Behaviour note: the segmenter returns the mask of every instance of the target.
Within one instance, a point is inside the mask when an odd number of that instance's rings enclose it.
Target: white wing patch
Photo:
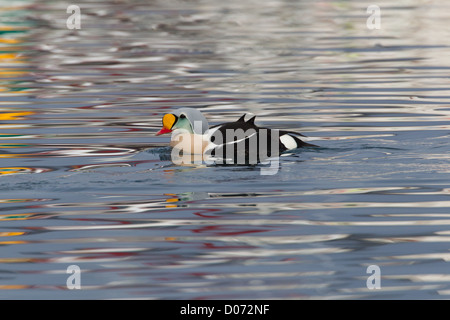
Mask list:
[[[294,138],[287,134],[280,136],[280,140],[283,145],[289,150],[298,148],[298,146],[296,141]]]

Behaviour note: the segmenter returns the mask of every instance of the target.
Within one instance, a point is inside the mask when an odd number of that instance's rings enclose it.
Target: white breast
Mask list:
[[[203,135],[194,134],[190,133],[186,130],[178,129],[174,131],[173,130],[171,139],[170,146],[183,152],[189,154],[202,154],[205,148],[208,143]]]

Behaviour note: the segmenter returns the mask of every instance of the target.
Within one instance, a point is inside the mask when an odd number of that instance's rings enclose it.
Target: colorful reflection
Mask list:
[[[0,232],[0,239],[3,237],[11,237],[20,236],[25,234],[25,232]],[[3,240],[5,241],[0,241],[0,245],[4,245],[19,244],[23,244],[28,243],[27,241],[19,240]]]
[[[20,167],[2,167],[4,168],[0,168],[0,175],[20,174],[36,173],[40,173],[52,171],[52,169],[44,168],[40,168]]]
[[[24,116],[34,114],[35,112],[28,111],[16,112],[2,112],[2,110],[0,110],[0,120],[7,121],[11,120],[15,120],[22,119]]]
[[[23,39],[27,33],[33,26],[33,21],[22,19],[17,19],[17,15],[23,13],[31,5],[17,6],[8,6],[3,3],[0,9],[0,92],[9,94],[22,94],[27,93],[27,87],[24,81],[15,79],[18,77],[27,75],[30,72],[27,69],[27,58],[24,54],[26,47],[23,43]]]
[[[54,216],[49,214],[33,213],[24,213],[22,214],[4,214],[0,215],[0,221],[6,221],[21,220],[40,219],[51,217]]]
[[[27,103],[19,100],[11,103],[11,96],[20,96],[31,92],[29,85],[30,67],[30,63],[26,53],[29,49],[26,40],[28,33],[33,27],[33,22],[28,19],[23,19],[24,15],[28,14],[27,11],[32,4],[14,5],[5,1],[1,1],[0,4],[0,129],[6,130],[25,128],[29,127],[29,124],[20,123],[21,120],[26,120],[32,115],[36,113],[35,111],[27,110],[22,106]],[[0,176],[5,175],[46,172],[51,170],[44,168],[34,168],[26,166],[6,166],[0,168]],[[6,148],[20,148],[25,146],[20,144],[0,144],[0,158],[20,158],[27,155],[2,151]],[[23,134],[15,132],[0,132],[0,139],[23,138]],[[4,220],[6,216],[1,216],[0,220]],[[24,216],[15,218],[24,220]]]

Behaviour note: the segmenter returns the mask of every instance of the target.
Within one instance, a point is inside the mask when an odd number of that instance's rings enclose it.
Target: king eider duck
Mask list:
[[[245,121],[246,114],[242,115],[237,121],[216,125],[209,128],[207,120],[199,110],[191,108],[181,108],[172,113],[165,114],[162,119],[163,128],[156,135],[172,133],[170,146],[184,154],[201,154],[209,159],[214,159],[216,164],[255,164],[268,158],[280,156],[284,152],[304,147],[317,147],[299,139],[305,136],[297,132],[259,127],[254,124],[256,115]]]

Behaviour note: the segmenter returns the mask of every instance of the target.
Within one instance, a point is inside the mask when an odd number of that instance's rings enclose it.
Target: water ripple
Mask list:
[[[66,3],[26,1],[17,6],[5,5],[0,11],[0,191],[1,298],[45,298],[248,299],[335,299],[438,298],[449,296],[448,265],[449,217],[448,121],[450,114],[448,4],[414,0],[406,6],[378,0],[383,15],[381,30],[369,30],[366,24],[369,1],[323,2],[306,1],[261,3],[254,0],[195,4],[187,1],[138,3],[104,2],[82,6],[82,29],[66,29]],[[244,113],[255,114],[258,125],[302,132],[320,148],[299,150],[281,158],[278,173],[261,177],[259,167],[178,166],[172,163],[167,137],[154,135],[160,127],[162,114],[181,107],[199,108],[213,124],[235,120]],[[66,290],[67,266],[74,263],[82,268],[82,290]],[[368,265],[381,267],[382,290],[369,290],[366,285]]]

